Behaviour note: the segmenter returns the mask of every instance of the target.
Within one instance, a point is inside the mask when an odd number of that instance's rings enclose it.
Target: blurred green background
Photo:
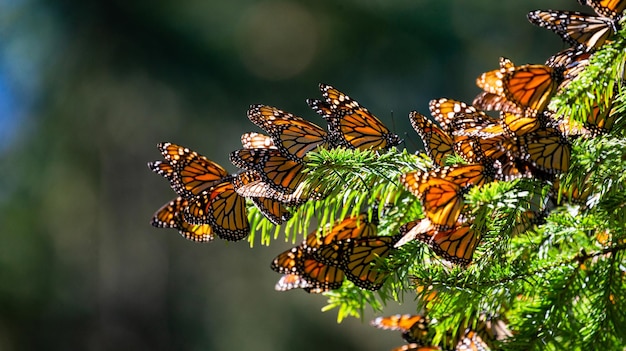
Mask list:
[[[292,245],[280,239],[269,247],[220,241],[202,245],[183,240],[175,231],[152,228],[148,223],[154,211],[174,196],[165,180],[147,170],[146,162],[160,158],[155,143],[169,141],[188,146],[234,171],[227,158],[230,151],[240,147],[239,138],[244,131],[260,131],[245,118],[248,105],[263,102],[322,123],[303,100],[319,97],[318,82],[330,83],[359,101],[405,139],[407,148],[414,151],[419,143],[405,116],[414,109],[427,114],[428,100],[444,96],[470,102],[479,91],[473,82],[480,73],[497,67],[499,56],[507,56],[517,63],[540,63],[564,46],[554,34],[528,24],[525,13],[538,8],[581,9],[574,0],[528,1],[465,0],[232,1],[0,0],[0,210],[0,350],[360,350],[385,351],[402,344],[399,333],[376,330],[365,323],[374,316],[370,311],[362,321],[351,319],[337,326],[336,311],[320,313],[326,298],[295,291],[280,293],[272,289],[279,276],[268,268],[273,256]],[[384,314],[416,312],[409,300],[402,306],[390,304]]]

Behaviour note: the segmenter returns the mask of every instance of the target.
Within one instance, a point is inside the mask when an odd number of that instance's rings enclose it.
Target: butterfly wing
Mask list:
[[[320,84],[320,89],[325,100],[323,104],[318,100],[310,100],[310,104],[313,109],[320,114],[327,120],[332,139],[341,146],[352,149],[367,150],[367,149],[378,150],[385,150],[397,145],[401,142],[400,138],[389,130],[380,120],[357,102],[328,84]]]
[[[246,237],[250,231],[247,214],[245,199],[236,192],[231,182],[224,182],[208,190],[204,191],[193,199],[189,201],[189,205],[184,214],[185,221],[195,224],[209,224],[220,238],[231,241],[237,241]]]
[[[231,162],[236,166],[240,168],[255,172],[261,177],[262,181],[268,184],[277,191],[287,195],[292,194],[304,179],[304,174],[302,171],[304,167],[303,163],[299,161],[295,161],[288,157],[283,155],[279,150],[269,149],[240,149],[231,153],[230,158]]]
[[[252,171],[249,171],[240,173],[233,177],[233,186],[236,192],[245,197],[249,197],[252,202],[265,217],[271,222],[276,225],[280,225],[290,219],[292,215],[283,202],[270,195],[270,193],[261,194],[261,196],[247,196],[243,194],[241,190],[248,185],[258,184],[261,180],[261,176]]]
[[[471,223],[464,223],[450,230],[443,231],[433,230],[429,230],[418,235],[417,239],[428,245],[437,255],[453,263],[461,265],[466,265],[471,262],[474,252],[480,238],[478,234],[471,227]]]
[[[165,142],[167,143],[160,143],[158,147],[165,158],[165,162],[159,161],[149,164],[149,167],[155,172],[162,175],[169,180],[172,188],[181,196],[187,199],[191,199],[206,190],[224,181],[228,178],[228,174],[225,169],[218,164],[197,153],[185,147]],[[165,163],[169,164],[172,168],[168,169]]]
[[[385,280],[388,276],[388,273],[381,271],[374,264],[378,259],[387,257],[394,249],[394,245],[400,238],[400,236],[380,236],[378,237],[372,237],[357,239],[344,244],[348,246],[346,254],[342,258],[342,263],[341,267],[344,271],[347,279],[360,288],[374,291],[380,289]]]
[[[443,166],[447,157],[454,155],[454,142],[451,137],[429,120],[423,115],[413,110],[409,115],[410,122],[422,140],[427,154],[433,161],[436,165]]]
[[[546,11],[539,10],[528,13],[528,20],[534,24],[552,31],[561,37],[566,42],[578,50],[591,51],[597,49],[605,43],[607,39],[617,32],[616,24],[613,19],[606,17],[598,17],[572,11]]]
[[[535,167],[550,174],[563,173],[569,169],[571,152],[571,145],[556,129],[543,129],[532,133],[527,134],[520,138],[520,155],[524,160],[529,162]]]
[[[208,242],[214,240],[214,235],[211,226],[204,224],[197,225],[186,222],[183,217],[183,213],[188,204],[187,200],[186,200],[181,197],[177,197],[164,205],[155,212],[151,224],[156,227],[161,228],[172,228],[177,229],[182,236],[189,240],[197,242]]]
[[[273,107],[262,105],[252,105],[248,111],[248,118],[254,123],[266,131],[271,137],[276,147],[287,157],[295,161],[300,161],[308,152],[313,150],[320,146],[327,147],[328,137],[326,130],[302,118]]]
[[[274,149],[278,148],[274,144],[273,139],[269,136],[260,133],[254,132],[248,132],[241,135],[241,144],[244,149],[253,149],[257,148],[270,149]]]
[[[562,72],[554,70],[553,68],[543,65],[524,65],[506,69],[502,68],[484,73],[477,79],[476,84],[488,93],[498,95],[503,97],[523,110],[523,114],[529,116],[533,116],[544,110],[562,80]]]
[[[271,267],[274,271],[284,274],[296,274],[306,281],[315,292],[320,292],[332,290],[339,288],[343,284],[344,276],[344,272],[338,267],[324,264],[316,260],[305,252],[299,245],[280,254],[273,260]]]
[[[579,4],[586,5],[592,7],[597,14],[601,16],[606,17],[613,19],[617,21],[622,17],[623,13],[626,8],[626,1],[622,0],[578,0]]]

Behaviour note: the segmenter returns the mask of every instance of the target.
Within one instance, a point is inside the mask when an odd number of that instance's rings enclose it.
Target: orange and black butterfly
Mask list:
[[[282,274],[291,274],[296,275],[305,280],[308,285],[304,290],[308,292],[322,292],[337,289],[342,286],[345,276],[343,270],[336,266],[325,264],[317,260],[311,255],[306,252],[301,246],[297,246],[278,255],[273,261],[271,265],[272,270]]]
[[[397,145],[401,142],[400,138],[389,130],[380,120],[357,102],[328,84],[320,84],[320,89],[322,93],[324,100],[319,100],[309,99],[307,102],[311,108],[327,120],[331,138],[336,145],[351,149],[355,149],[364,150],[368,149],[377,150],[385,150]]]
[[[563,80],[560,84],[557,90],[560,91],[566,87],[589,65],[590,61],[591,53],[575,48],[570,48],[563,50],[552,56],[546,61],[545,65],[561,71],[563,72]]]
[[[608,17],[613,19],[618,20],[623,16],[623,13],[626,8],[626,1],[622,0],[578,0],[579,4],[590,6],[599,16]]]
[[[223,167],[192,150],[175,144],[166,142],[157,145],[166,161],[157,161],[149,163],[148,166],[152,171],[163,176],[170,181],[170,185],[179,195],[188,200],[193,198],[202,192],[218,184],[229,180],[230,177],[228,173]]]
[[[352,241],[363,238],[375,237],[377,233],[378,220],[375,209],[370,220],[367,213],[362,213],[356,216],[351,216],[339,221],[328,228],[310,233],[302,244],[304,250],[313,256],[321,262],[337,266],[342,265],[342,257],[347,254],[350,245],[354,245]]]
[[[472,262],[473,254],[481,237],[471,227],[471,221],[459,223],[451,229],[445,230],[438,230],[434,229],[427,219],[408,222],[400,228],[400,233],[403,237],[402,242],[406,242],[410,240],[418,240],[428,245],[437,255],[450,262],[461,265],[467,265]]]
[[[286,157],[293,161],[300,162],[307,153],[319,147],[329,147],[329,138],[326,130],[300,117],[281,110],[277,108],[264,105],[251,105],[248,111],[248,118],[255,124],[267,132],[273,141],[273,145]]]
[[[240,190],[246,187],[252,186],[261,182],[261,177],[255,172],[248,171],[246,172],[242,172],[234,176],[232,181],[235,191],[244,197],[249,198],[252,202],[267,219],[274,224],[278,225],[283,223],[291,218],[292,214],[286,207],[285,198],[282,198],[271,196],[272,193],[268,191],[258,196],[247,196]]]
[[[550,10],[546,11],[538,10],[529,13],[527,17],[530,22],[538,26],[552,31],[558,35],[567,43],[577,50],[581,50],[587,52],[596,50],[618,31],[618,23],[614,18],[601,16],[595,16],[573,11],[556,11]],[[624,3],[619,5],[623,11]]]
[[[301,161],[296,161],[284,155],[280,150],[272,149],[256,148],[258,149],[242,149],[234,151],[230,155],[230,159],[233,164],[238,167],[249,171],[253,171],[261,177],[262,181],[281,193],[288,195],[293,193],[303,181],[306,175],[302,172],[305,164]]]
[[[483,164],[471,164],[467,165],[445,167],[428,172],[413,171],[401,175],[400,182],[411,192],[420,199],[423,211],[435,230],[449,230],[455,227],[464,207],[463,197],[472,186],[481,186],[486,183],[494,180],[495,173]]]
[[[368,237],[353,240],[343,245],[347,245],[347,250],[342,256],[342,263],[340,267],[343,268],[346,278],[360,288],[374,291],[380,289],[389,274],[381,270],[376,266],[377,260],[388,257],[394,250],[394,246],[401,236],[379,236],[377,237]]]
[[[210,225],[204,224],[197,225],[191,224],[185,221],[183,215],[183,211],[188,205],[187,201],[181,197],[177,197],[164,205],[154,214],[151,224],[156,227],[161,228],[172,228],[177,229],[182,236],[189,240],[197,242],[208,242],[214,239],[213,231]]]
[[[424,214],[429,218],[435,227],[439,229],[448,229],[453,227],[457,221],[464,207],[463,196],[467,191],[467,187],[462,187],[451,181],[439,178],[427,179],[419,178],[410,173],[406,173],[400,178],[401,183],[417,196],[418,196],[422,204]]]
[[[409,117],[411,124],[422,140],[427,155],[439,166],[445,166],[445,160],[450,156],[454,155],[454,142],[452,138],[423,115],[413,110],[409,115]]]
[[[543,65],[529,64],[526,65],[502,68],[483,73],[476,81],[477,85],[488,93],[497,95],[503,97],[507,100],[521,109],[526,116],[534,116],[543,111],[556,91],[563,78],[562,71]],[[477,101],[473,101],[475,105],[484,110],[484,106],[476,105]]]
[[[546,128],[537,130],[519,137],[516,147],[517,152],[516,156],[540,170],[549,174],[554,174],[566,172],[570,167],[571,145],[558,130],[551,128]]]
[[[430,101],[429,106],[433,118],[440,123],[446,132],[451,135],[462,136],[475,136],[483,138],[498,136],[502,134],[503,132],[498,120],[477,109],[473,106],[469,106],[463,102],[446,98],[435,99]],[[458,142],[463,140],[458,138],[454,141]]]
[[[184,221],[197,225],[209,225],[215,234],[222,239],[233,241],[241,240],[249,234],[249,228],[245,199],[235,192],[232,182],[232,177],[220,165],[189,149],[172,143],[160,143],[158,146],[166,161],[157,161],[148,164],[149,168],[169,180],[172,187],[183,199],[187,200],[187,205],[183,211]]]
[[[469,163],[477,163],[492,164],[497,159],[503,156],[506,152],[500,144],[507,142],[504,136],[504,130],[498,121],[473,107],[459,101],[445,98],[435,100],[431,100],[429,106],[431,113],[435,120],[439,122],[443,129],[452,139],[454,151]]]
[[[428,330],[429,319],[422,315],[403,314],[403,315],[398,314],[396,315],[375,318],[369,324],[377,328],[385,330],[400,331],[402,334],[403,339],[410,343],[415,343],[422,346],[430,343],[429,328]]]

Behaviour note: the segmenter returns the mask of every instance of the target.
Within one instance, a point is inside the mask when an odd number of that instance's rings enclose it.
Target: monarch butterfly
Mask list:
[[[273,139],[269,136],[260,133],[254,132],[250,132],[242,134],[241,139],[242,148],[247,149],[263,148],[266,149],[278,149],[274,144]]]
[[[324,264],[305,252],[301,246],[297,246],[278,255],[273,261],[271,265],[272,270],[282,274],[294,274],[299,276],[307,282],[310,286],[308,291],[322,292],[339,288],[342,284],[345,276],[343,271],[338,267]]]
[[[545,65],[555,69],[563,71],[563,80],[560,84],[557,90],[560,91],[566,87],[574,79],[587,67],[590,62],[591,53],[575,48],[568,48],[552,56],[546,61]]]
[[[626,9],[626,1],[620,0],[578,0],[579,4],[586,5],[592,7],[597,14],[601,16],[608,17],[613,19],[618,20],[622,17],[624,9]]]
[[[467,188],[463,188],[451,181],[440,178],[434,178],[428,179],[415,172],[403,174],[400,179],[400,182],[415,195],[419,197],[426,217],[430,220],[435,228],[440,229],[448,229],[455,225],[461,213],[463,206],[463,197]]]
[[[191,199],[206,190],[224,181],[228,181],[230,177],[227,172],[223,167],[192,150],[169,142],[157,144],[166,161],[157,161],[149,163],[148,166],[151,170],[163,176],[170,181],[171,187],[181,196],[186,199]]]
[[[258,173],[263,181],[278,191],[287,195],[292,194],[303,180],[305,175],[302,172],[304,165],[301,161],[295,161],[284,155],[279,150],[271,149],[242,149],[234,151],[230,155],[231,163],[240,168]]]
[[[519,137],[518,148],[519,146],[519,157],[523,160],[531,163],[535,167],[550,174],[561,173],[566,172],[569,168],[570,163],[571,147],[570,143],[555,129],[551,128],[545,128]]]
[[[362,238],[375,237],[377,234],[377,228],[378,220],[375,209],[371,220],[368,219],[367,213],[361,213],[361,215],[348,217],[327,229],[310,233],[302,244],[304,250],[323,263],[339,266],[342,262],[341,257],[346,254],[349,246],[352,245],[354,240]]]
[[[600,47],[612,36],[617,33],[618,25],[614,19],[609,17],[600,17],[573,11],[546,11],[538,10],[529,13],[527,17],[530,22],[538,26],[552,31],[577,50],[581,50],[587,52],[596,50]]]
[[[522,136],[538,130],[543,129],[547,127],[547,121],[543,119],[544,114],[540,114],[536,116],[528,116],[518,115],[510,113],[501,113],[503,124],[508,135],[512,137]]]
[[[310,99],[307,102],[311,108],[327,120],[330,133],[334,142],[341,146],[346,148],[364,150],[368,149],[379,150],[385,150],[397,145],[401,142],[400,138],[389,130],[380,120],[357,102],[328,84],[320,84],[320,89],[325,101]]]
[[[457,223],[456,226],[448,230],[436,230],[430,224],[428,220],[419,220],[407,223],[400,228],[400,234],[405,242],[409,239],[421,241],[428,245],[436,254],[444,259],[453,263],[465,266],[471,262],[475,249],[481,237],[471,227],[471,222]]]
[[[232,178],[220,165],[189,149],[172,143],[159,143],[158,147],[165,158],[165,162],[159,161],[148,164],[152,170],[166,177],[170,182],[173,189],[188,202],[183,211],[183,217],[186,222],[197,225],[209,225],[215,234],[222,239],[233,241],[241,240],[248,235],[249,229],[245,199],[236,193],[231,182]]]
[[[425,150],[428,156],[432,159],[434,163],[440,166],[444,166],[446,158],[454,154],[454,142],[451,137],[424,116],[416,111],[412,111],[409,115],[410,122],[422,140],[424,145]]]
[[[411,192],[420,199],[425,214],[436,230],[448,230],[455,226],[463,208],[463,196],[471,186],[481,186],[486,182],[494,180],[494,171],[481,164],[466,165],[445,167],[425,173],[417,171],[402,174],[399,181]]]
[[[446,133],[451,134],[457,130],[454,127],[454,122],[458,116],[471,115],[475,115],[482,121],[491,119],[491,117],[478,110],[473,106],[470,106],[463,102],[457,100],[445,98],[431,100],[429,103],[429,109],[433,117],[441,126]]]
[[[543,65],[530,64],[526,65],[498,69],[483,73],[476,81],[477,85],[488,93],[498,95],[503,97],[520,108],[525,116],[534,116],[538,113],[544,110],[562,80],[562,71]]]
[[[209,224],[220,238],[231,241],[237,241],[246,237],[250,231],[245,203],[245,199],[235,192],[232,182],[225,182],[204,191],[194,198],[189,200],[189,204],[184,213],[184,217],[185,221],[195,224]]]
[[[299,161],[310,151],[315,149],[320,146],[325,147],[329,147],[328,133],[321,127],[298,116],[288,113],[277,108],[264,105],[251,105],[247,114],[249,119],[255,124],[266,131],[274,141],[274,145],[280,150],[282,154],[294,161]]]
[[[342,263],[340,267],[343,269],[347,279],[360,288],[374,291],[380,289],[388,275],[387,273],[379,270],[374,264],[378,258],[386,258],[394,249],[394,245],[400,238],[400,236],[380,236],[376,237],[370,237],[353,240],[346,244],[347,248],[345,255],[342,256]]]
[[[485,91],[478,94],[474,99],[472,103],[475,106],[485,111],[496,111],[507,112],[520,115],[524,113],[523,109],[514,103],[510,101],[504,96],[499,95],[491,93]]]
[[[189,240],[199,242],[208,242],[214,239],[213,231],[211,226],[204,224],[196,225],[186,222],[183,217],[183,211],[188,205],[187,201],[181,197],[177,197],[164,205],[155,212],[151,224],[156,227],[163,228],[172,228],[177,229],[182,236]]]
[[[451,181],[458,185],[463,187],[471,185],[476,186],[481,186],[486,183],[494,180],[494,174],[495,170],[483,164],[469,164],[467,165],[462,165],[448,166],[433,170],[427,173],[426,176],[428,179],[441,178]]]
[[[249,198],[267,198],[275,200],[287,206],[298,206],[305,202],[308,199],[321,199],[322,195],[314,190],[310,191],[307,188],[304,183],[300,183],[291,194],[286,194],[277,190],[270,184],[262,180],[261,176],[252,171],[247,171],[236,175],[234,181],[235,190],[242,196]],[[241,177],[258,177],[258,180],[249,181],[237,179]],[[246,175],[246,173],[252,173],[254,176]]]
[[[302,289],[309,293],[320,293],[324,290],[317,288],[315,288],[304,279],[300,276],[296,274],[289,273],[283,275],[276,284],[274,289],[277,291],[285,291],[295,289]]]
[[[496,158],[503,156],[505,152],[500,144],[506,140],[502,136],[503,130],[498,121],[473,107],[459,101],[445,98],[435,100],[431,100],[429,106],[432,115],[453,140],[454,151],[469,163],[493,163]]]
[[[398,314],[386,317],[378,317],[371,321],[369,324],[377,328],[385,330],[400,331],[402,334],[403,339],[410,343],[415,343],[421,345],[425,345],[429,343],[428,327],[429,321],[427,317],[420,315],[403,314],[403,315]]]
[[[257,197],[249,197],[252,202],[267,219],[272,223],[278,225],[283,223],[291,218],[291,214],[283,202],[273,198],[274,197],[261,196]],[[254,183],[260,181],[261,177],[256,173],[248,171],[237,174],[232,181],[234,189],[241,195],[245,197],[247,196],[241,194],[239,190],[248,184]]]

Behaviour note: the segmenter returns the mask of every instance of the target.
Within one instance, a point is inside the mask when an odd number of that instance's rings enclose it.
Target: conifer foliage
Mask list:
[[[257,234],[265,245],[281,231],[300,244],[276,256],[270,267],[278,273],[276,290],[301,289],[309,293],[324,293],[328,298],[327,309],[337,308],[339,321],[347,316],[359,316],[367,306],[380,311],[383,303],[402,300],[403,292],[417,292],[416,306],[405,315],[380,317],[371,322],[374,327],[399,331],[407,343],[395,350],[622,350],[626,344],[626,131],[626,29],[621,29],[626,0],[578,0],[592,9],[594,14],[538,10],[527,14],[530,22],[558,34],[571,47],[547,59],[545,63],[517,65],[507,58],[500,58],[499,67],[478,77],[476,83],[483,91],[470,103],[441,98],[430,101],[432,120],[415,110],[408,117],[425,146],[424,153],[412,154],[400,149],[402,141],[363,105],[332,86],[320,83],[321,98],[306,101],[328,123],[324,127],[275,107],[253,104],[247,117],[263,131],[242,134],[242,149],[231,152],[230,159],[241,171],[229,175],[222,166],[185,147],[169,143],[158,145],[164,159],[149,163],[149,168],[167,179],[178,196],[155,212],[153,226],[177,229],[186,239],[207,243],[216,237],[233,242],[247,237],[252,245]],[[311,223],[319,224],[311,233]]]

